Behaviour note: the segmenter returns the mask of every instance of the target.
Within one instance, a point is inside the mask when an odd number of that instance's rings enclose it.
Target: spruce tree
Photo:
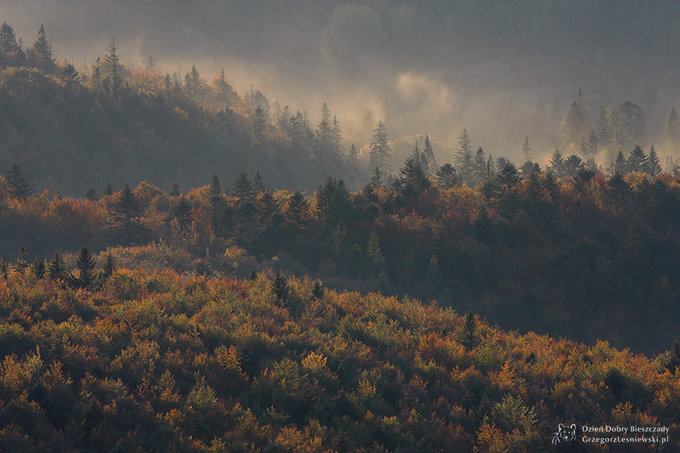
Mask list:
[[[552,155],[548,168],[550,173],[552,173],[555,177],[559,178],[564,176],[564,159],[559,149],[555,149]]]
[[[564,161],[564,167],[563,176],[569,177],[574,175],[584,167],[583,160],[579,156],[575,155],[569,155]]]
[[[677,113],[673,107],[666,121],[665,130],[665,136],[668,143],[673,150],[677,150],[678,147],[680,147],[680,121]]]
[[[111,213],[110,219],[112,228],[120,233],[126,244],[131,244],[141,238],[147,231],[140,222],[140,217],[142,209],[134,193],[127,183],[123,190],[115,195],[113,202],[110,209]]]
[[[31,49],[30,54],[34,65],[42,71],[46,73],[51,73],[54,71],[55,67],[51,46],[46,35],[44,26],[41,24],[36,41]]]
[[[624,175],[628,173],[626,158],[620,149],[615,160],[613,168],[613,173],[615,174]]]
[[[36,261],[35,263],[34,261],[32,268],[33,272],[36,277],[36,278],[41,279],[44,277],[46,270],[45,265],[43,261]]]
[[[290,220],[297,228],[302,229],[308,224],[310,220],[309,205],[304,195],[300,191],[296,191],[289,199],[287,209],[287,214]]]
[[[67,63],[61,70],[59,75],[59,79],[67,90],[71,91],[79,85],[79,75],[72,63]]]
[[[450,164],[446,163],[437,171],[436,178],[437,182],[442,189],[446,190],[450,189],[458,184],[457,176],[455,168]]]
[[[66,277],[66,269],[65,264],[63,258],[59,254],[55,254],[53,258],[48,265],[48,274],[50,279],[54,281],[60,280],[64,280]]]
[[[90,252],[88,246],[83,246],[80,251],[77,259],[76,266],[79,272],[77,277],[73,276],[72,281],[75,287],[82,288],[88,288],[92,282],[94,277],[95,261]]]
[[[591,129],[583,97],[582,91],[579,89],[576,97],[572,102],[567,112],[562,125],[562,132],[563,138],[566,144],[578,144],[584,136],[588,135]]]
[[[654,177],[655,177],[661,173],[662,169],[659,161],[658,156],[653,145],[652,144],[645,166],[645,172]]]
[[[262,193],[266,191],[266,186],[264,182],[264,180],[259,170],[257,170],[254,177],[253,184],[256,193]]]
[[[255,194],[255,190],[253,185],[245,171],[241,171],[238,178],[235,182],[233,187],[232,194],[240,199],[241,201],[252,200]]]
[[[380,188],[384,187],[383,173],[380,168],[376,166],[370,180],[370,188],[374,190]]]
[[[105,81],[105,85],[109,93],[115,96],[119,96],[122,86],[122,77],[119,57],[117,54],[118,49],[116,45],[115,39],[114,37],[107,48],[108,52],[105,58],[105,61],[108,66],[109,73]]]
[[[372,137],[372,140],[370,144],[370,164],[371,168],[379,168],[381,172],[385,172],[389,170],[390,156],[390,148],[387,139],[385,127],[383,122],[379,121]]]
[[[110,252],[106,254],[106,259],[102,271],[102,276],[104,280],[108,280],[113,274],[115,270],[115,261],[113,256]]]
[[[466,349],[470,351],[474,349],[477,339],[477,321],[474,315],[470,312],[468,312],[464,319],[462,336],[463,336],[462,342]]]
[[[419,195],[430,187],[430,183],[422,169],[420,163],[416,160],[419,156],[415,155],[407,159],[401,172],[394,184],[395,190],[401,195],[406,198],[414,197]]]
[[[455,157],[455,164],[462,182],[468,185],[473,185],[474,164],[474,160],[470,137],[468,134],[466,129],[464,128],[458,140],[458,148]]]
[[[438,170],[436,159],[434,154],[433,149],[429,136],[426,136],[424,144],[423,154],[426,164],[423,168],[427,176],[431,176]]]
[[[273,284],[273,288],[274,294],[277,300],[282,303],[286,303],[288,299],[289,291],[287,281],[285,277],[279,272],[277,272]]]
[[[30,185],[26,180],[20,167],[16,162],[10,168],[6,177],[6,180],[12,195],[20,199],[25,199],[29,195],[33,193],[33,191]]]
[[[510,191],[513,187],[519,183],[520,179],[517,168],[511,162],[507,161],[501,170],[497,177],[498,183],[506,192]]]
[[[636,146],[630,154],[627,160],[627,168],[629,172],[641,172],[646,170],[647,166],[648,158],[646,154],[640,146]]]

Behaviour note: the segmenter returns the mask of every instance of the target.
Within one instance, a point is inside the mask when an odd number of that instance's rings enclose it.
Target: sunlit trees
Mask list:
[[[461,181],[466,184],[471,185],[474,171],[473,167],[474,165],[474,160],[473,151],[471,145],[471,141],[466,129],[464,128],[459,137],[458,142],[458,147],[456,153],[454,162],[456,166]]]
[[[383,122],[379,121],[371,140],[370,147],[370,168],[376,168],[383,172],[389,171],[390,161],[390,148],[387,139],[386,130]]]
[[[579,88],[576,98],[572,101],[563,121],[562,126],[562,134],[564,142],[568,145],[571,144],[576,145],[580,143],[582,138],[589,135],[591,128],[582,92]]]

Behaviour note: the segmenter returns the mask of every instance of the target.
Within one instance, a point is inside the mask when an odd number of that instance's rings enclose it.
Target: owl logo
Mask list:
[[[570,443],[575,439],[576,435],[576,425],[572,424],[570,427],[560,423],[558,426],[558,430],[554,433],[553,432],[552,444],[556,445],[563,443]]]

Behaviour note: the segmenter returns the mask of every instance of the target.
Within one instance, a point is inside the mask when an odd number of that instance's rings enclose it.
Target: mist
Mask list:
[[[222,67],[230,83],[242,94],[253,87],[264,92],[272,102],[309,112],[310,120],[315,121],[323,101],[339,119],[346,144],[367,145],[375,121],[384,120],[391,140],[425,134],[434,137],[438,162],[451,161],[457,138],[464,127],[471,134],[473,147],[483,147],[486,152],[519,160],[523,137],[529,136],[535,159],[544,164],[554,148],[563,147],[559,126],[578,89],[582,89],[594,129],[601,104],[629,100],[644,108],[647,130],[645,146],[662,143],[665,117],[680,97],[676,20],[680,17],[680,4],[669,1],[646,5],[636,1],[597,1],[580,4],[530,0],[509,4],[499,1],[369,1],[350,3],[335,1],[178,1],[30,0],[20,2],[0,1],[0,20],[9,22],[29,45],[40,25],[45,25],[57,57],[84,65],[103,53],[114,36],[123,62],[141,65],[151,56],[162,71],[182,76],[195,64],[203,77],[212,78]],[[607,150],[597,157],[602,165],[608,165],[615,150]],[[662,154],[674,154],[675,150],[661,146]]]

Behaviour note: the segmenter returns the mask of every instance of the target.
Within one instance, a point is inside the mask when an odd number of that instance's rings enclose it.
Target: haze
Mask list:
[[[45,25],[56,56],[83,64],[102,54],[114,35],[124,62],[142,65],[150,55],[165,72],[184,74],[194,63],[206,78],[223,68],[229,80],[242,95],[251,85],[279,104],[307,110],[314,121],[324,100],[339,117],[347,143],[367,144],[371,129],[364,118],[385,119],[391,139],[418,134],[432,134],[438,142],[454,146],[463,127],[469,130],[474,147],[481,146],[490,153],[519,159],[523,139],[527,134],[542,164],[555,147],[560,147],[560,123],[577,90],[582,87],[591,118],[595,123],[602,102],[618,103],[629,100],[642,106],[646,115],[647,133],[645,146],[661,142],[664,124],[671,107],[678,106],[678,29],[674,26],[680,18],[680,6],[677,2],[601,1],[565,2],[530,0],[509,3],[501,1],[372,1],[349,3],[334,1],[222,1],[214,0],[176,1],[31,0],[19,2],[1,0],[0,19],[11,24],[25,41],[32,41],[41,23]],[[441,146],[437,150],[439,161],[451,161],[451,153]],[[675,150],[662,148],[662,155],[673,154]],[[600,160],[606,165],[611,153]]]

